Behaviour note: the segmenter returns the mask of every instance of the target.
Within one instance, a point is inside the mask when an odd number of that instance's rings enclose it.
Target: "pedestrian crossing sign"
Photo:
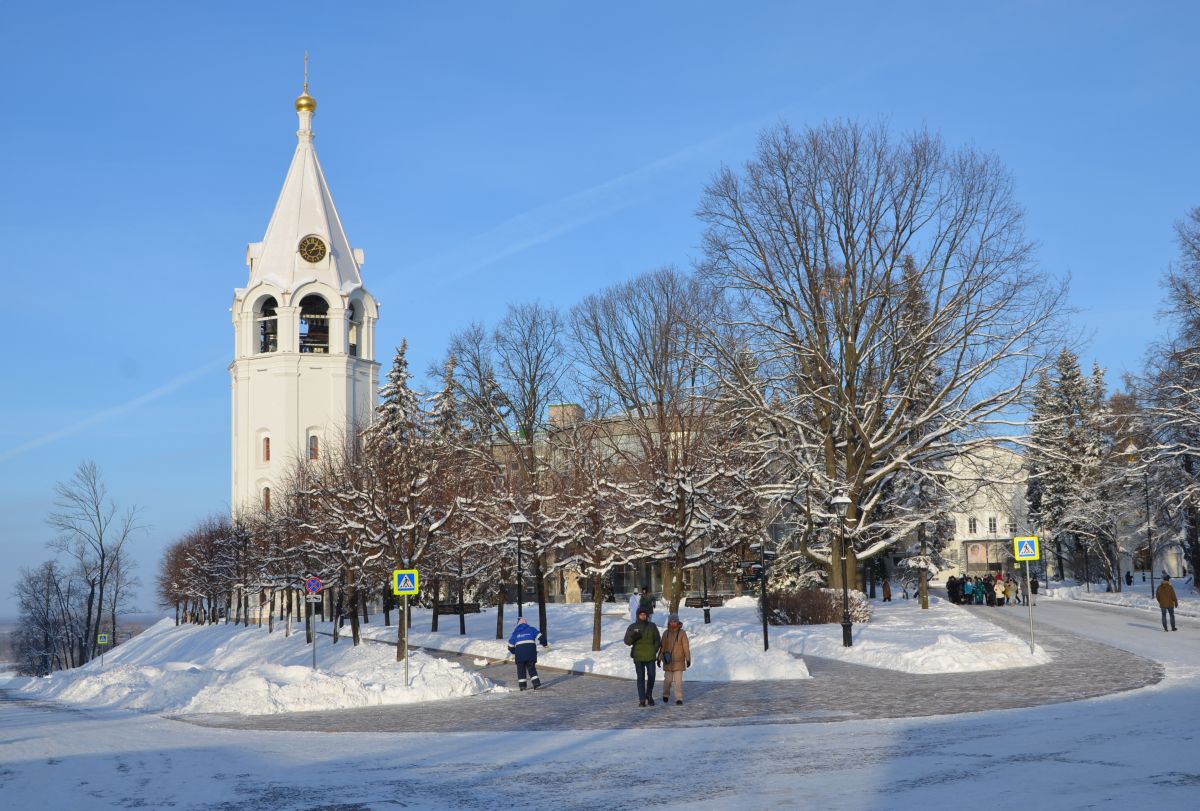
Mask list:
[[[1018,561],[1023,561],[1036,560],[1040,559],[1039,539],[1035,536],[1027,536],[1014,538],[1014,558]]]
[[[419,576],[417,570],[394,570],[393,575],[393,593],[398,596],[409,595],[416,595],[419,591]]]
[[[99,633],[97,639],[97,645],[109,645],[109,633]]]

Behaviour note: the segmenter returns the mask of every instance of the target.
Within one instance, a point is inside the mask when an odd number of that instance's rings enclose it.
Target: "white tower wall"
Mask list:
[[[231,312],[234,331],[234,359],[231,365],[231,507],[235,513],[262,509],[264,487],[276,498],[291,465],[310,456],[310,437],[316,437],[318,458],[338,450],[373,418],[380,367],[375,360],[374,334],[378,305],[361,283],[362,250],[350,248],[313,147],[311,122],[317,104],[306,92],[295,102],[300,121],[297,147],[265,237],[247,248],[248,283],[235,291]],[[301,306],[307,300],[311,305],[306,324]],[[265,440],[270,439],[269,458],[263,449]]]

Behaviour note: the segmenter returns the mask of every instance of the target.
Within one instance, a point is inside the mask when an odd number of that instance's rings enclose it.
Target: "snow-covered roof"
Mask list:
[[[360,272],[363,256],[361,249],[352,249],[343,228],[314,147],[311,123],[315,110],[297,105],[300,124],[296,149],[263,241],[248,245],[247,258],[250,274],[247,290],[265,282],[292,292],[305,282],[316,280],[345,295],[362,286]],[[312,264],[300,255],[300,241],[309,235],[318,237],[326,246],[326,256]]]

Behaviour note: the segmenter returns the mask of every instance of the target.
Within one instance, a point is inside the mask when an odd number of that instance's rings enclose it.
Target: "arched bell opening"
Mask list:
[[[256,305],[255,314],[256,323],[258,328],[258,353],[270,353],[278,350],[278,319],[276,309],[278,305],[276,299],[271,296],[266,296]]]
[[[359,353],[359,348],[361,344],[363,321],[362,307],[356,302],[351,302],[347,311],[347,342],[348,354],[353,357],[357,357]]]
[[[327,354],[329,350],[329,305],[321,295],[311,294],[304,297],[300,302],[299,345],[301,353]]]

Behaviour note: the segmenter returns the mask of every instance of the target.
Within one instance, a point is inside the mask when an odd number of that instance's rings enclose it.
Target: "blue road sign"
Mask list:
[[[1014,558],[1018,561],[1027,561],[1040,559],[1039,542],[1037,536],[1027,536],[1023,537],[1018,537],[1013,539],[1014,547]]]
[[[309,577],[305,583],[305,588],[308,593],[312,595],[318,594],[321,590],[323,585],[322,581],[316,577]]]
[[[417,570],[394,570],[393,575],[393,593],[400,596],[417,594],[419,590],[419,575]]]

